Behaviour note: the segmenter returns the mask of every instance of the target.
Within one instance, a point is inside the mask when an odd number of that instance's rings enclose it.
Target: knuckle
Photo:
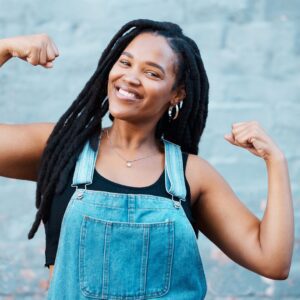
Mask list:
[[[35,57],[30,57],[28,60],[29,63],[35,66],[36,65],[38,64],[38,59]]]
[[[238,128],[234,127],[233,126],[232,131],[235,135],[237,133],[237,129]]]

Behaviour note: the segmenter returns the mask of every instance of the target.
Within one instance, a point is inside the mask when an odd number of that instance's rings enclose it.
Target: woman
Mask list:
[[[36,205],[38,209],[35,221],[29,233],[29,238],[33,237],[41,221],[45,223],[48,242],[55,234],[59,243],[49,267],[52,271],[55,258],[55,267],[48,294],[49,299],[84,299],[91,298],[105,299],[204,299],[206,292],[206,282],[195,234],[199,230],[212,241],[233,260],[248,269],[271,279],[284,279],[288,276],[292,257],[294,226],[292,201],[287,164],[284,154],[256,120],[232,124],[232,132],[224,137],[231,144],[244,148],[265,161],[268,174],[268,200],[264,215],[261,221],[245,207],[219,173],[206,161],[198,155],[198,145],[206,123],[208,100],[208,80],[197,45],[183,33],[180,27],[172,23],[147,20],[135,20],[124,25],[111,41],[102,54],[95,72],[77,98],[56,124],[4,125],[0,126],[0,176],[37,180]],[[15,55],[33,64],[51,68],[59,51],[49,37],[43,35],[0,40],[0,64]],[[108,112],[113,124],[110,128],[101,128],[102,117]],[[12,142],[23,136],[22,147],[11,153]],[[62,221],[62,226],[54,227]]]

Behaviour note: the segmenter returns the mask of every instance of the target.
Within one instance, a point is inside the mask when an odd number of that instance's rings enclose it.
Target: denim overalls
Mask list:
[[[179,201],[185,201],[186,192],[181,151],[179,146],[163,139],[165,150],[165,187],[171,198],[140,194],[128,194],[114,193],[87,189],[87,185],[92,183],[95,165],[99,147],[95,152],[87,141],[76,163],[72,186],[76,186],[76,190],[72,196],[64,214],[53,275],[48,292],[48,299],[59,300],[99,299],[116,300],[141,300],[145,299],[174,300],[199,300],[205,297],[207,286],[196,238],[194,231]],[[84,189],[77,186],[84,185]]]

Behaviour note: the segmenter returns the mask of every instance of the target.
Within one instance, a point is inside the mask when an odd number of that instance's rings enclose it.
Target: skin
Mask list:
[[[264,160],[268,177],[268,188],[267,203],[263,217],[260,221],[240,200],[226,181],[214,167],[199,155],[189,155],[186,168],[186,175],[191,191],[191,202],[200,231],[234,261],[246,268],[263,276],[274,279],[287,279],[290,270],[294,240],[294,222],[293,207],[287,161],[283,153],[272,139],[257,121],[246,121],[232,124],[231,132],[223,137],[232,145],[242,148]],[[108,129],[112,147],[105,133],[101,137],[101,145],[96,162],[96,170],[103,176],[115,182],[131,186],[146,186],[155,182],[164,169],[164,152],[154,135],[156,123],[171,104],[173,105],[184,99],[185,93],[184,87],[172,89],[175,77],[177,58],[164,38],[150,33],[143,33],[137,37],[126,47],[125,51],[116,62],[110,72],[108,84],[109,110],[115,119],[112,126]],[[0,125],[0,176],[36,181],[39,160],[48,138],[55,125],[54,123],[37,123],[21,125]],[[119,94],[114,87],[120,87],[140,94],[139,99],[133,101]],[[0,40],[0,61],[7,57],[7,41]],[[151,155],[150,157],[134,162],[132,168],[127,168],[120,155],[129,160]],[[50,266],[50,281],[54,266]],[[14,141],[18,141],[18,147],[13,147]],[[160,65],[161,69],[152,63]]]
[[[59,52],[55,44],[50,37],[46,34],[35,34],[37,35],[19,36],[5,39],[1,39],[0,48],[0,67],[6,62],[13,57],[17,57],[21,59],[26,61],[34,66],[40,65],[46,68],[52,68],[54,59],[59,56]]]

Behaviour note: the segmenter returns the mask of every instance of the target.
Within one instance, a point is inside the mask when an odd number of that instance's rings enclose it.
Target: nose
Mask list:
[[[128,74],[124,74],[123,79],[127,84],[138,85],[142,84],[141,83],[139,77],[132,73],[126,73]]]

